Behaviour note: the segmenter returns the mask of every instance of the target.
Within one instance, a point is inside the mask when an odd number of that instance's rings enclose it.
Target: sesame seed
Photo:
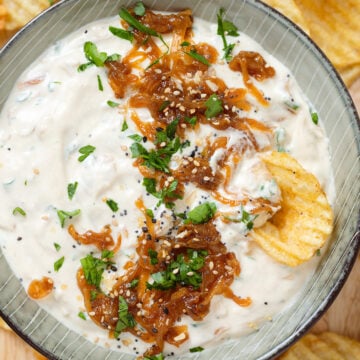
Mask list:
[[[209,181],[210,179],[210,177],[206,176],[202,179],[205,181]]]
[[[180,95],[180,91],[179,90],[175,90],[174,92],[173,90],[173,95],[178,96],[176,95]]]
[[[188,276],[193,276],[194,274],[195,273],[191,271],[186,274]]]
[[[217,270],[213,270],[212,272],[215,276],[216,274],[217,276],[218,272]]]
[[[202,93],[201,96],[201,98],[206,98],[207,94],[206,93]]]
[[[126,292],[126,296],[129,297],[131,294],[130,290],[127,290]]]
[[[160,147],[165,147],[166,146],[166,142],[161,142],[160,145]]]
[[[185,160],[183,160],[182,163],[184,165],[188,165],[189,163],[189,161]]]
[[[199,167],[200,165],[200,164],[197,160],[193,160],[195,161],[193,162],[195,166]]]
[[[170,247],[171,245],[171,244],[168,240],[164,240],[164,243],[165,245]]]
[[[182,129],[183,127],[184,129],[188,126],[187,125],[183,123],[180,125]]]
[[[192,171],[192,174],[196,174],[198,170],[196,169],[198,168],[194,168]]]
[[[170,182],[171,182],[175,179],[173,178],[175,177],[172,176],[168,177],[167,181],[168,180]]]
[[[171,91],[170,87],[167,87],[164,91],[164,93],[170,93]]]
[[[162,73],[161,69],[158,69],[158,68],[154,70],[157,74],[161,74]]]
[[[185,333],[182,333],[172,339],[175,341],[180,341],[185,339],[186,337]]]
[[[179,268],[177,268],[172,271],[173,274],[177,274],[179,272]]]
[[[95,316],[95,312],[93,311],[88,313],[90,317],[91,316]]]
[[[196,111],[196,109],[190,109],[190,114],[194,114]]]
[[[179,111],[185,112],[186,109],[185,108],[182,104],[179,108],[181,110]]]
[[[209,264],[209,268],[211,271],[214,267],[214,263],[211,261]]]

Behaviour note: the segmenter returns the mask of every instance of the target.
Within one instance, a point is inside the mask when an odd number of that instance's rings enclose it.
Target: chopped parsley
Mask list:
[[[100,259],[95,257],[90,254],[80,260],[82,268],[83,269],[85,278],[88,284],[93,285],[99,288],[104,270],[109,266],[114,263],[108,259],[114,255],[111,251],[103,251]]]
[[[291,101],[285,101],[284,103],[288,109],[288,110],[293,111],[294,111],[294,112],[298,110],[300,106],[297,104],[293,102],[293,100]]]
[[[100,52],[95,44],[89,41],[84,43],[84,50],[85,56],[88,61],[87,63],[82,64],[78,67],[78,71],[80,72],[84,71],[89,67],[94,65],[98,67],[104,67],[106,61],[115,61],[119,60],[120,56],[121,55],[115,54],[109,56],[104,52]]]
[[[145,210],[146,215],[150,217],[152,219],[154,218],[154,214],[153,210],[148,208],[148,209]]]
[[[139,16],[144,16],[146,11],[144,4],[140,1],[138,2],[137,2],[134,8],[134,13]]]
[[[208,253],[204,250],[197,251],[199,250],[188,249],[186,259],[183,253],[178,255],[175,261],[172,261],[167,267],[165,271],[150,274],[154,282],[146,284],[148,289],[167,290],[173,288],[178,284],[182,286],[191,286],[197,289],[200,285],[202,281],[202,276],[199,271],[204,265],[206,257]]]
[[[161,35],[154,30],[148,27],[140,22],[129,13],[127,9],[123,8],[121,8],[119,14],[120,18],[127,22],[129,25],[141,32],[147,35],[158,37],[165,46],[169,49],[168,45],[165,42]]]
[[[129,135],[128,137],[133,140],[137,142],[141,142],[143,139],[143,137],[137,134],[132,134],[134,135]]]
[[[174,203],[172,202],[166,202],[165,199],[168,198],[173,198],[180,199],[183,197],[176,193],[176,190],[178,185],[178,181],[174,180],[170,183],[168,187],[165,187],[161,188],[158,192],[156,189],[156,180],[152,178],[144,178],[142,183],[148,193],[159,199],[158,203],[155,205],[158,207],[163,203],[164,203],[166,207],[170,209],[174,207]]]
[[[78,313],[78,317],[84,320],[86,320],[86,315],[82,312],[81,311]]]
[[[315,112],[311,112],[311,116],[312,120],[315,125],[318,125],[319,118],[317,113]]]
[[[113,212],[114,212],[118,211],[119,207],[118,209],[118,205],[114,200],[110,199],[108,199],[107,198],[106,203]]]
[[[222,101],[220,100],[216,94],[212,94],[209,98],[205,103],[205,104],[207,108],[205,112],[205,115],[207,119],[214,117],[218,115],[223,112],[223,110]]]
[[[200,62],[205,65],[210,66],[211,64],[204,56],[198,53],[197,53],[196,49],[192,49],[188,52],[183,52],[186,54],[196,60]]]
[[[158,264],[158,257],[157,259],[158,254],[155,250],[151,249],[149,249],[148,252],[149,258],[150,256],[150,261],[151,265],[155,265]]]
[[[74,196],[77,189],[78,183],[76,180],[74,183],[69,183],[67,187],[68,198],[71,200],[73,199],[73,195]]]
[[[55,260],[54,267],[54,271],[57,272],[58,272],[63,265],[65,258],[64,256],[62,257],[56,261]]]
[[[109,100],[108,102],[107,100],[107,105],[113,108],[114,108],[120,105],[119,103]]]
[[[241,223],[245,224],[246,227],[249,231],[253,229],[254,224],[253,222],[257,216],[255,214],[255,216],[249,213],[242,208],[241,209],[241,218],[237,219],[228,217],[224,217],[228,220],[232,222],[238,223],[242,222]]]
[[[113,35],[114,35],[120,38],[131,42],[132,43],[134,37],[133,33],[127,30],[121,29],[122,28],[118,28],[111,26],[110,25],[109,30]]]
[[[217,30],[217,34],[221,36],[223,43],[224,58],[226,61],[230,61],[232,57],[231,54],[235,44],[228,44],[227,40],[226,39],[226,35],[233,36],[239,36],[238,30],[236,26],[231,22],[223,19],[224,11],[225,11],[222,7],[217,14],[218,25]]]
[[[144,357],[144,360],[164,360],[164,355],[161,353],[159,354],[147,356]]]
[[[204,348],[200,346],[196,347],[194,347],[189,349],[190,352],[192,353],[196,352],[200,352],[204,350]]]
[[[196,125],[197,121],[197,117],[196,116],[190,117],[192,118],[188,117],[185,116],[184,120],[192,126],[194,127]]]
[[[127,130],[128,129],[128,125],[126,120],[124,120],[122,126],[121,131],[123,132]]]
[[[96,147],[95,147],[91,145],[87,145],[83,147],[82,146],[79,150],[80,155],[81,154],[83,154],[78,157],[78,161],[81,162],[85,160],[89,155],[95,151]]]
[[[187,224],[189,223],[196,224],[202,224],[207,222],[215,215],[217,208],[215,203],[204,202],[203,204],[199,205],[193,209],[187,214],[187,219],[183,222]]]
[[[57,210],[57,214],[60,221],[61,226],[63,229],[66,219],[70,219],[75,216],[78,216],[81,212],[81,210],[79,209],[72,211]]]
[[[137,142],[132,144],[130,148],[133,158],[142,158],[144,161],[144,165],[150,168],[162,171],[162,172],[169,173],[169,165],[172,155],[176,153],[181,147],[181,143],[178,137],[167,144],[163,147],[158,149],[153,149],[149,151],[144,148],[141,144]]]
[[[135,288],[138,284],[139,283],[139,279],[135,279],[131,281],[129,285],[130,288]]]
[[[54,243],[54,246],[57,252],[60,251],[61,247],[58,243]]]
[[[26,216],[26,212],[20,207],[15,207],[13,210],[13,215],[20,214],[18,215]]]
[[[131,313],[129,313],[128,309],[128,305],[124,298],[121,296],[119,296],[119,301],[118,320],[115,328],[115,332],[114,334],[115,338],[117,338],[121,332],[127,328],[133,328],[136,324],[135,320]]]
[[[103,91],[104,90],[102,82],[100,75],[97,75],[98,87],[99,91]]]

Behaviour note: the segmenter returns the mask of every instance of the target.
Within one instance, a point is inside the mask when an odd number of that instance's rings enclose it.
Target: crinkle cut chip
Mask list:
[[[318,249],[322,247],[332,231],[333,213],[330,205],[316,177],[308,172],[290,155],[286,153],[273,152],[262,157],[268,169],[279,185],[282,194],[281,209],[260,228],[255,228],[252,232],[252,237],[273,259],[290,266],[296,266],[310,259]]]

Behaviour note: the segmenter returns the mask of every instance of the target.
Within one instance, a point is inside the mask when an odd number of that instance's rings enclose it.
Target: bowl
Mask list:
[[[359,196],[360,184],[358,180],[360,144],[359,119],[352,101],[341,79],[320,49],[295,25],[276,11],[256,0],[241,1],[225,0],[198,1],[195,6],[192,0],[173,1],[156,0],[143,2],[154,10],[178,10],[191,7],[195,15],[216,23],[216,13],[220,7],[227,9],[228,19],[234,22],[240,30],[254,39],[291,70],[301,88],[319,113],[330,142],[330,153],[335,178],[336,200],[334,205],[335,225],[327,250],[313,275],[300,295],[292,305],[254,333],[226,343],[200,353],[179,356],[179,359],[270,359],[279,354],[305,333],[326,310],[339,292],[351,269],[360,246],[359,225]],[[26,341],[50,359],[120,359],[127,360],[135,357],[98,346],[59,322],[28,297],[19,280],[11,270],[3,253],[0,248],[0,313],[8,324]],[[94,20],[117,14],[121,5],[130,6],[137,1],[63,0],[35,19],[19,32],[0,52],[0,109],[2,108],[17,78],[48,46],[80,27]]]

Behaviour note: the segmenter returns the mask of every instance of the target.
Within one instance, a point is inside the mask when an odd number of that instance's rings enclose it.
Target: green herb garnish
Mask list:
[[[120,18],[121,18],[134,28],[143,33],[151,36],[158,37],[161,41],[166,47],[168,50],[169,48],[168,46],[165,42],[161,35],[154,30],[146,26],[140,22],[129,13],[127,9],[123,8],[121,8],[119,14]]]
[[[190,125],[194,127],[196,125],[197,121],[197,117],[195,116],[191,117],[190,119],[190,117],[186,117],[184,118],[185,122],[189,123]]]
[[[186,54],[196,60],[204,64],[205,65],[210,66],[211,64],[204,56],[198,53],[197,53],[196,49],[192,49],[188,52],[183,52]]]
[[[95,147],[91,145],[87,145],[83,147],[82,146],[79,150],[80,155],[81,154],[83,154],[78,157],[78,161],[81,162],[85,160],[89,155],[95,151],[96,147]]]
[[[200,352],[204,350],[204,348],[200,346],[196,347],[194,347],[189,349],[190,352],[192,353],[196,352]]]
[[[54,246],[57,252],[61,249],[61,247],[58,243],[54,243]]]
[[[115,338],[117,338],[121,332],[127,328],[133,328],[136,324],[135,320],[132,315],[128,310],[128,305],[124,298],[121,296],[119,296],[119,301],[118,320],[115,328],[115,332],[114,334]]]
[[[97,298],[98,293],[99,292],[95,290],[91,290],[90,293],[90,300],[93,301]]]
[[[124,120],[122,126],[121,131],[123,132],[127,130],[128,129],[128,125],[126,121],[127,120]]]
[[[141,142],[143,139],[143,137],[142,136],[137,134],[132,134],[134,135],[129,135],[128,137],[133,140],[137,142]]]
[[[110,25],[109,30],[113,35],[114,35],[120,38],[131,42],[132,43],[134,37],[133,33],[127,30],[121,29],[122,28],[118,28],[111,26]]]
[[[61,226],[63,229],[66,219],[71,218],[75,216],[78,216],[81,212],[81,210],[79,209],[72,211],[57,210],[57,214],[60,221]]]
[[[149,249],[148,252],[149,258],[150,256],[150,261],[151,265],[155,265],[158,264],[158,257],[157,259],[158,254],[155,250],[151,249]]]
[[[82,312],[81,311],[78,313],[78,317],[84,320],[86,320],[86,315]]]
[[[185,47],[186,46],[190,46],[191,45],[190,42],[186,41],[183,41],[180,45],[180,46]]]
[[[78,67],[78,71],[80,72],[84,71],[89,67],[94,65],[98,67],[104,67],[106,61],[115,61],[119,60],[120,56],[121,55],[115,54],[113,54],[109,56],[104,52],[100,52],[95,44],[89,41],[84,43],[84,50],[85,56],[89,62],[84,64],[82,64]]]
[[[146,215],[150,217],[152,219],[154,218],[154,214],[153,210],[148,208],[148,209],[145,210]]]
[[[119,103],[109,100],[108,102],[107,100],[107,105],[113,108],[114,108],[120,105]]]
[[[134,13],[139,16],[144,16],[146,11],[144,4],[140,1],[137,3],[136,4],[134,8]]]
[[[292,101],[285,101],[284,103],[289,110],[294,111],[298,110],[299,109],[299,105],[295,103]]]
[[[119,211],[118,210],[118,205],[115,201],[111,199],[107,199],[106,202],[106,203],[113,212]]]
[[[165,201],[166,198],[175,198],[179,199],[183,198],[180,195],[175,192],[177,188],[178,184],[178,180],[175,180],[170,183],[168,187],[161,188],[158,192],[156,189],[156,180],[152,178],[144,178],[143,181],[143,186],[145,186],[147,192],[160,200],[159,201],[156,205],[158,207],[163,203],[164,203],[166,207],[170,209],[174,207],[174,203]]]
[[[208,222],[215,214],[217,209],[216,205],[217,204],[213,203],[206,202],[200,205],[199,205],[193,209],[188,213],[187,218],[184,222],[184,223],[201,224]]]
[[[205,112],[205,115],[207,119],[214,117],[223,112],[222,102],[218,97],[216,94],[212,94],[209,98],[205,103],[205,104],[207,108]]]
[[[204,265],[206,257],[208,253],[204,250],[196,251],[198,250],[188,249],[186,258],[183,254],[178,255],[175,261],[172,261],[167,267],[165,271],[163,271],[151,274],[153,281],[152,283],[147,283],[147,288],[150,289],[167,290],[173,288],[178,284],[185,286],[191,286],[197,289],[200,285],[202,281],[202,276],[199,271]]]
[[[149,356],[145,356],[144,359],[145,360],[164,360],[164,355],[161,353],[159,354]]]
[[[135,279],[131,281],[129,285],[130,288],[135,288],[138,284],[139,283],[139,279]]]
[[[159,112],[161,112],[165,109],[170,105],[170,101],[166,100],[167,101],[164,101],[161,105],[159,109]]]
[[[81,264],[84,274],[86,280],[89,285],[93,285],[99,288],[104,270],[109,266],[113,264],[109,259],[113,253],[108,251],[107,253],[103,253],[101,259],[97,258],[90,254],[80,260]]]
[[[58,272],[63,265],[65,258],[64,256],[62,257],[56,261],[55,260],[54,267],[54,271]]]
[[[319,256],[321,256],[321,250],[319,249],[316,250],[316,255]]]
[[[252,215],[246,211],[242,208],[241,209],[241,218],[237,219],[228,217],[224,217],[231,222],[240,223],[240,222],[246,225],[247,230],[252,230],[254,225],[253,221],[255,220],[257,216]]]
[[[75,193],[77,189],[78,183],[76,180],[74,183],[69,183],[67,187],[68,198],[71,200],[72,200]]]
[[[103,91],[104,90],[102,82],[100,75],[97,75],[97,77],[98,87],[99,91]]]
[[[319,118],[317,113],[315,112],[311,112],[311,116],[312,120],[315,125],[318,125]]]
[[[19,214],[23,216],[26,216],[26,212],[20,207],[15,207],[13,210],[13,215]]]
[[[227,40],[226,39],[226,35],[233,36],[239,36],[238,30],[236,26],[231,22],[223,19],[224,11],[225,11],[222,7],[217,15],[218,24],[217,33],[217,34],[221,36],[223,43],[224,48],[223,49],[224,53],[224,57],[226,61],[230,61],[232,57],[231,54],[235,44],[228,44]]]

